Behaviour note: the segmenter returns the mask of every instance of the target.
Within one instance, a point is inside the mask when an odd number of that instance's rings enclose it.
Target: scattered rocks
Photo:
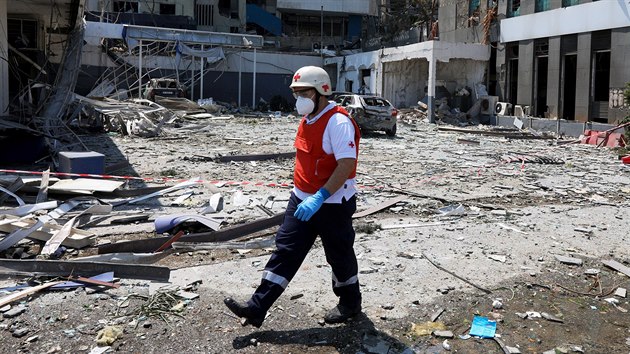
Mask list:
[[[3,313],[3,317],[8,318],[13,318],[18,316],[25,312],[27,309],[27,307],[23,305],[20,304],[20,305],[14,307],[7,311]]]
[[[440,338],[453,338],[454,336],[452,332],[453,331],[443,330],[434,330],[432,334],[437,337]]]
[[[22,328],[18,328],[14,330],[13,329],[12,335],[13,337],[20,338],[24,336],[30,332],[31,331],[27,328],[23,327]]]
[[[441,293],[444,294],[448,294],[450,291],[455,290],[455,287],[450,285],[445,285],[438,287],[436,290]]]

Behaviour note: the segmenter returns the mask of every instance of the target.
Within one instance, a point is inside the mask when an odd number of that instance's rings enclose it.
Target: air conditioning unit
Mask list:
[[[488,115],[496,115],[495,110],[498,101],[498,97],[496,96],[482,96],[480,97],[481,105],[481,114]]]
[[[496,105],[495,109],[495,113],[498,115],[504,115],[502,116],[509,115],[510,115],[512,110],[512,106],[510,103],[504,102],[498,102]]]
[[[320,42],[313,42],[312,45],[312,49],[313,51],[317,51],[321,49],[321,45]]]
[[[530,114],[530,106],[515,105],[514,108],[514,116],[518,117],[522,117],[529,116]]]

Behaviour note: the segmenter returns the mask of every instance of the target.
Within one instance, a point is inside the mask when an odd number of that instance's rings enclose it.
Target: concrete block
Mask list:
[[[89,151],[91,152],[59,152],[59,172],[68,173],[77,173],[100,174],[104,174],[104,165],[105,167],[104,155],[97,152]]]

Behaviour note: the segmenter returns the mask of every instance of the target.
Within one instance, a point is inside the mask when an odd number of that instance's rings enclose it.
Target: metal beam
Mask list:
[[[260,219],[247,223],[212,232],[192,234],[182,237],[177,241],[182,242],[217,242],[228,241],[276,226],[281,224],[284,217],[284,213],[279,213],[270,218]],[[153,238],[100,245],[98,247],[98,254],[121,252],[152,252],[156,250],[171,238],[169,237],[157,237]]]
[[[166,267],[152,266],[133,264],[128,264],[97,262],[50,261],[50,260],[3,260],[0,260],[0,274],[13,274],[18,275],[22,274],[31,275],[36,274],[56,276],[61,276],[78,275],[88,277],[93,276],[107,272],[113,271],[116,277],[124,278],[139,279],[162,281],[168,281],[170,276],[170,269]]]
[[[263,37],[258,35],[238,34],[189,30],[154,27],[131,25],[124,25],[126,37],[137,40],[145,40],[163,42],[174,42],[178,41],[189,44],[198,44],[218,46],[221,45],[237,47],[254,48],[262,48],[263,44]]]

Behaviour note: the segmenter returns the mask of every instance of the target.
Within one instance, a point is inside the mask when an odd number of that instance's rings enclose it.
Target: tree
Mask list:
[[[390,0],[388,5],[383,14],[381,32],[392,37],[402,31],[406,31],[413,27],[419,27],[426,26],[429,32],[433,22],[437,20],[439,0]]]

